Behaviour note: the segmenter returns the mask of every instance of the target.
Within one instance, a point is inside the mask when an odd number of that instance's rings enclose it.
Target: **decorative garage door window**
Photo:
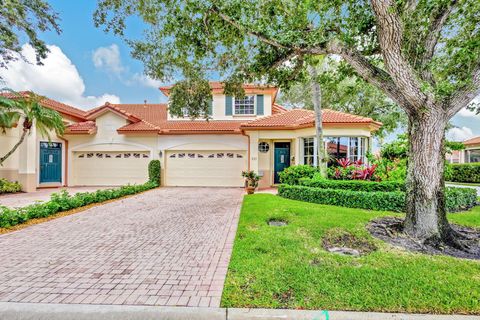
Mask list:
[[[148,152],[127,153],[123,152],[97,152],[95,153],[77,153],[76,156],[77,158],[82,159],[86,158],[87,159],[93,158],[97,160],[102,159],[122,159],[120,158],[129,159],[127,158],[134,159],[143,159],[148,158],[150,157]]]
[[[183,153],[173,153],[169,155],[169,158],[192,159],[212,158],[223,159],[232,159],[236,158],[240,159],[245,157],[241,154],[237,153],[208,153],[204,154],[198,153],[185,153],[181,152]]]

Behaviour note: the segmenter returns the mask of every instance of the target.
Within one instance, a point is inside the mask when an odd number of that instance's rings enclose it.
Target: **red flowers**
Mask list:
[[[349,159],[345,158],[335,160],[341,166],[334,168],[333,175],[332,179],[343,180],[376,180],[375,172],[377,168],[377,165],[370,166],[366,164],[360,159],[353,162]]]

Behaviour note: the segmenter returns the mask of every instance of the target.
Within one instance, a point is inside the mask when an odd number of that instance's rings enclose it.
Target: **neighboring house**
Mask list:
[[[480,162],[480,136],[463,141],[465,149],[460,151],[453,151],[452,154],[447,156],[447,160],[451,163],[476,163]]]
[[[218,82],[211,82],[213,100],[209,121],[173,118],[168,113],[168,104],[106,104],[88,111],[84,111],[49,99],[44,100],[44,105],[61,113],[68,127],[63,137],[53,137],[50,143],[34,131],[11,158],[0,169],[0,176],[20,181],[28,192],[40,187],[57,186],[78,186],[121,185],[129,183],[142,183],[147,180],[147,165],[151,159],[160,159],[162,166],[162,184],[169,186],[206,186],[241,187],[244,183],[240,172],[244,170],[254,170],[262,176],[259,187],[267,187],[278,183],[278,172],[293,164],[316,164],[316,144],[313,111],[301,109],[287,110],[275,103],[277,88],[266,86],[244,85],[246,97],[240,99],[224,95],[222,84]],[[337,158],[364,159],[367,151],[371,146],[371,133],[382,125],[372,119],[324,109],[323,118],[325,142],[331,156]],[[15,142],[19,134],[19,128],[7,130],[7,135],[0,135],[1,151],[5,150]],[[159,88],[168,97],[171,86]]]

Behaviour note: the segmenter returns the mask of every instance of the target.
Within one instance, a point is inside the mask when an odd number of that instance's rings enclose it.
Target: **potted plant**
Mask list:
[[[249,194],[253,194],[258,186],[258,181],[260,180],[260,176],[258,175],[253,171],[243,171],[241,176],[245,178],[245,189],[248,195]]]

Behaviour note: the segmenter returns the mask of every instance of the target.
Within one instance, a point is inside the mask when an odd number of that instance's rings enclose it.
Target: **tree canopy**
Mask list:
[[[346,0],[342,1],[297,1],[281,0],[269,1],[195,0],[169,1],[101,0],[95,15],[95,24],[123,36],[128,16],[139,15],[146,24],[144,39],[128,39],[135,57],[144,62],[146,74],[161,80],[181,73],[188,74],[192,69],[219,71],[227,80],[239,82],[261,80],[287,87],[295,80],[305,77],[305,61],[310,55],[325,54],[337,54],[347,62],[350,69],[374,85],[381,86],[388,96],[411,112],[419,106],[403,92],[399,92],[399,85],[415,98],[442,100],[449,99],[453,108],[452,115],[471,101],[476,94],[480,79],[479,68],[480,42],[479,20],[480,4],[477,0],[387,1]],[[396,55],[401,55],[401,67],[411,80],[403,80],[388,69],[396,68],[391,62]],[[382,36],[378,31],[398,27],[402,29],[403,38]],[[388,42],[390,59],[380,53]],[[383,17],[390,21],[383,25]]]
[[[42,59],[46,58],[49,51],[44,41],[40,39],[38,33],[53,30],[58,33],[62,32],[58,24],[59,18],[47,1],[41,0],[1,0],[0,5],[0,67],[7,67],[8,63],[15,60],[19,57],[23,58],[21,54],[22,49],[20,41],[22,36],[26,36],[30,45],[34,48],[36,55],[36,62],[40,65]]]

